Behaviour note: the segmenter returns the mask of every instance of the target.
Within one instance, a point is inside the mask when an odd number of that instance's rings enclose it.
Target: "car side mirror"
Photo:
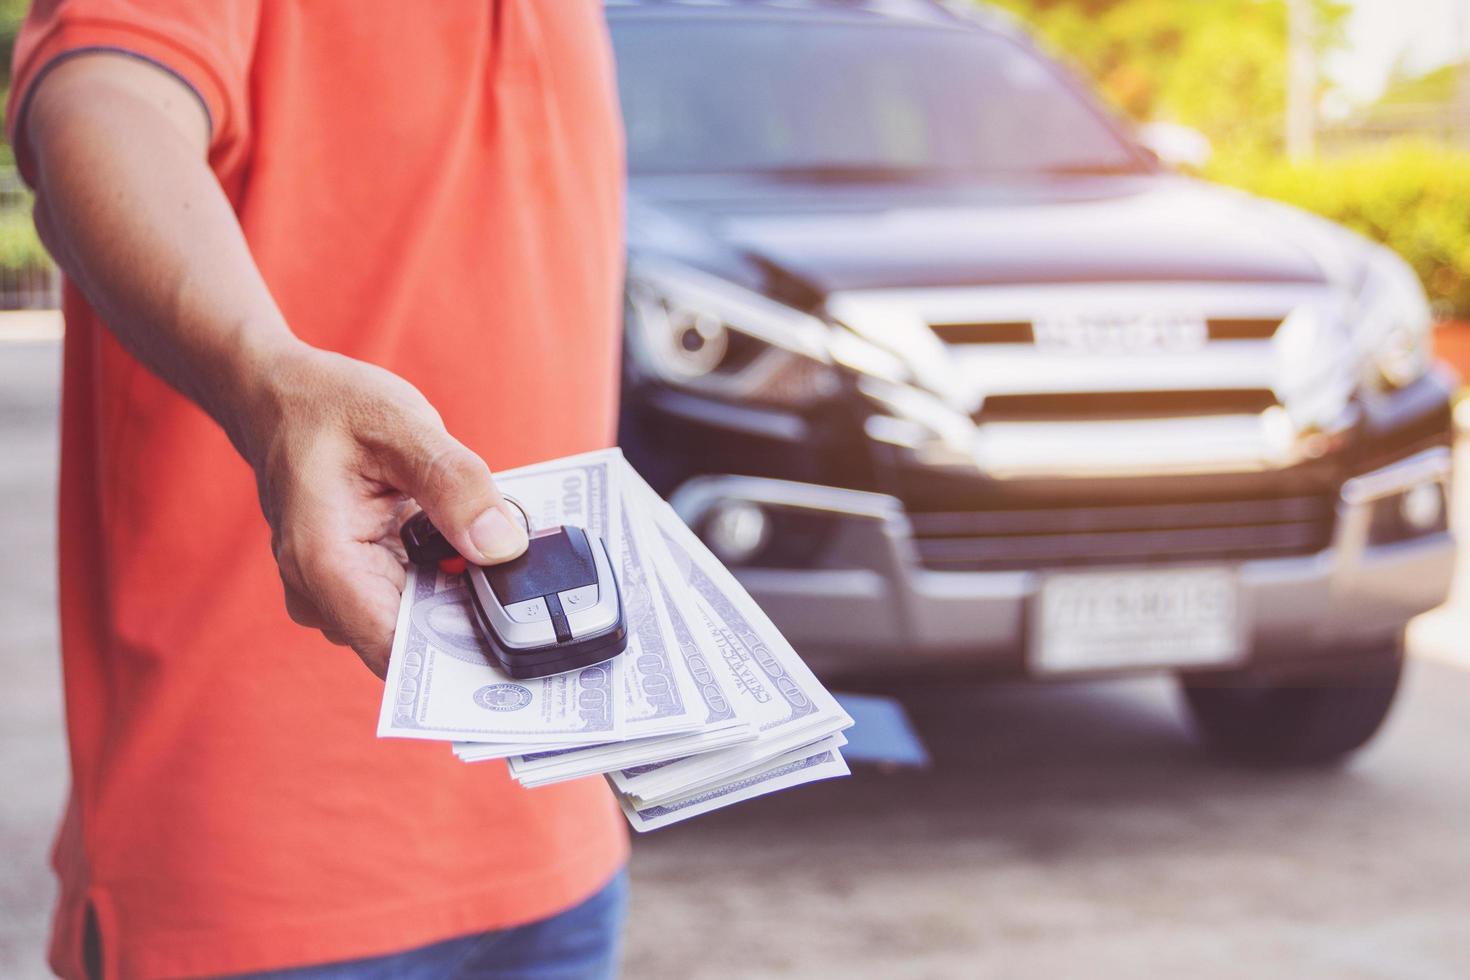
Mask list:
[[[1213,147],[1208,137],[1198,130],[1191,127],[1169,122],[1150,122],[1139,127],[1136,134],[1140,145],[1158,161],[1171,168],[1189,170],[1201,170],[1213,156]]]

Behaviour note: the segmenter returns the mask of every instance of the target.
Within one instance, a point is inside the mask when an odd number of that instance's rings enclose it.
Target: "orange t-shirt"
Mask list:
[[[626,833],[605,785],[594,779],[526,792],[497,764],[461,765],[444,745],[376,739],[374,729],[382,687],[352,654],[289,621],[251,473],[213,422],[124,352],[74,290],[67,290],[63,401],[60,586],[65,690],[74,782],[53,858],[62,884],[51,955],[58,972],[79,976],[85,911],[95,910],[107,978],[240,972],[375,955],[556,914],[598,890],[626,860]],[[11,128],[36,78],[59,57],[84,49],[122,50],[162,66],[196,90],[212,120],[210,162],[235,206],[255,257],[289,323],[305,341],[390,368],[420,387],[452,431],[496,469],[606,446],[614,435],[621,277],[622,147],[610,53],[597,0],[37,0],[16,46]]]

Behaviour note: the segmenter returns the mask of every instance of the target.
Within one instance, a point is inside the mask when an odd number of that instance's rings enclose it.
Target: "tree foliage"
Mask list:
[[[1056,54],[1078,66],[1116,108],[1138,121],[1166,120],[1194,127],[1208,135],[1219,151],[1232,155],[1250,155],[1277,149],[1281,141],[1287,82],[1287,13],[1285,0],[1187,0],[1178,3],[1155,0],[993,0],[994,4],[1015,14]],[[1346,5],[1335,0],[1316,0],[1318,48],[1322,53],[1342,44]]]
[[[1416,268],[1436,305],[1446,315],[1470,318],[1470,154],[1428,142],[1402,142],[1344,150],[1327,159],[1289,161],[1280,153],[1284,123],[1288,37],[1286,0],[990,0],[1018,16],[1053,53],[1074,63],[1119,110],[1138,121],[1167,120],[1195,127],[1211,138],[1216,152],[1205,176],[1317,212],[1393,247]],[[1347,6],[1337,0],[1316,0],[1319,56],[1343,44]],[[1454,81],[1453,69],[1444,69],[1390,92],[1385,102],[1421,100],[1434,92],[1445,98]]]
[[[1353,153],[1323,159],[1292,161],[1281,158],[1217,163],[1209,169],[1212,178],[1316,212],[1392,247],[1416,269],[1438,311],[1444,316],[1470,320],[1470,152],[1429,142],[1399,141],[1361,149]]]
[[[0,0],[0,80],[3,80],[3,89],[8,91],[9,87],[11,58],[15,39],[21,23],[30,4],[29,0]]]
[[[1449,105],[1457,98],[1461,74],[1466,68],[1461,64],[1448,64],[1423,74],[1415,75],[1399,75],[1392,80],[1383,95],[1378,101],[1377,106],[1422,105]]]

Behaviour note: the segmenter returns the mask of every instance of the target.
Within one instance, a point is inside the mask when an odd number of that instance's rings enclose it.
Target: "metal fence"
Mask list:
[[[12,167],[0,170],[0,310],[53,309],[60,305],[60,273],[38,244],[31,223],[32,196]]]
[[[1461,106],[1438,103],[1423,103],[1378,106],[1356,118],[1334,126],[1325,126],[1319,133],[1319,141],[1325,153],[1332,154],[1406,138],[1431,141],[1449,146],[1470,147],[1470,116]]]

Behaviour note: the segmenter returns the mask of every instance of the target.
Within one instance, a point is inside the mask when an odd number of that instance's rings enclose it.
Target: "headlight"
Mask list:
[[[799,409],[836,394],[841,384],[828,347],[830,327],[823,321],[727,281],[675,263],[637,260],[630,262],[627,287],[629,352],[636,369],[667,384],[722,398]]]
[[[1357,331],[1364,370],[1364,383],[1370,390],[1381,391],[1401,388],[1423,377],[1432,363],[1431,333],[1433,316],[1422,287],[1412,269],[1394,253],[1384,249],[1375,256],[1358,298]]]

